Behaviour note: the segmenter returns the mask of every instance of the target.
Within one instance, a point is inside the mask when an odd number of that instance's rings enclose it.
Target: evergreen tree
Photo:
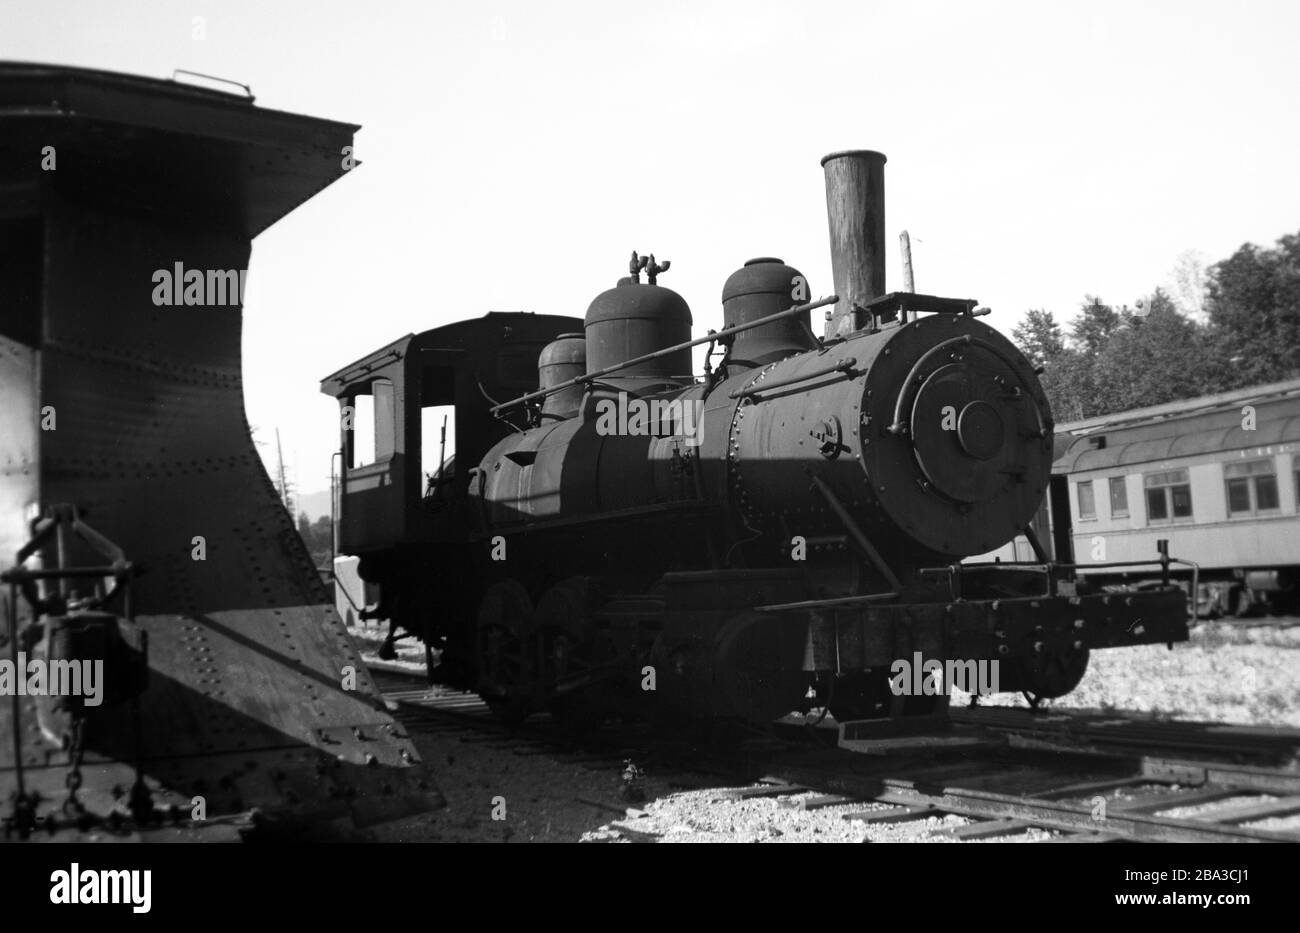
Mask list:
[[[1013,329],[1013,339],[1028,359],[1036,365],[1045,365],[1054,360],[1066,349],[1062,329],[1049,310],[1027,310],[1024,320]]]
[[[1300,236],[1284,235],[1271,250],[1248,244],[1209,270],[1205,305],[1207,323],[1184,312],[1165,290],[1159,289],[1135,311],[1126,307],[1116,308],[1089,294],[1070,325],[1067,339],[1050,310],[1030,310],[1013,332],[1015,342],[1035,365],[1045,367],[1041,380],[1057,424],[1300,376]]]
[[[1207,309],[1216,365],[1225,389],[1276,381],[1300,375],[1300,234],[1283,236],[1272,250],[1245,244],[1230,257],[1211,267]]]
[[[1206,394],[1217,390],[1213,367],[1208,358],[1208,340],[1204,330],[1188,317],[1182,314],[1164,291],[1158,288],[1140,314],[1127,311],[1120,316],[1120,322],[1095,359],[1093,372],[1099,407],[1106,413],[1150,406]]]
[[[1095,354],[1100,352],[1121,324],[1121,314],[1110,306],[1102,303],[1101,299],[1093,296],[1087,296],[1079,314],[1071,324],[1071,337],[1076,349],[1084,353]]]
[[[1041,367],[1040,381],[1051,406],[1054,419],[1058,421],[1076,420],[1087,416],[1080,402],[1089,396],[1081,388],[1081,380],[1086,378],[1086,367],[1078,353],[1067,346],[1065,337],[1052,312],[1044,310],[1029,310],[1022,322],[1013,330],[1013,339],[1028,359],[1037,367]]]

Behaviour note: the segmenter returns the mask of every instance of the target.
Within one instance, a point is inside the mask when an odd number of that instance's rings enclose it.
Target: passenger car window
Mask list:
[[[1109,482],[1110,508],[1112,517],[1126,517],[1129,513],[1127,496],[1126,477],[1110,477]]]
[[[1181,469],[1144,475],[1144,489],[1146,497],[1148,523],[1155,523],[1187,518],[1193,515],[1191,492],[1187,469]]]
[[[1081,519],[1095,518],[1095,496],[1092,481],[1085,481],[1077,484],[1077,488],[1079,515]]]
[[[1277,509],[1279,505],[1276,471],[1272,459],[1260,459],[1251,461],[1224,464],[1224,473],[1229,516],[1248,515]]]

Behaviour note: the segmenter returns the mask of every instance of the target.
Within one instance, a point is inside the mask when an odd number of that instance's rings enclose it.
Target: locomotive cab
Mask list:
[[[389,619],[389,637],[382,652],[388,654],[401,630],[422,637],[431,666],[435,652],[464,630],[465,614],[473,610],[475,563],[468,551],[469,538],[481,525],[469,496],[470,470],[489,448],[512,430],[488,413],[492,400],[536,388],[539,354],[560,333],[574,330],[581,321],[565,316],[497,312],[399,339],[324,378],[321,391],[339,400],[341,466],[334,472],[335,552],[354,559],[360,584],[342,602],[355,602],[360,619]],[[450,679],[469,674],[442,671]]]
[[[581,324],[575,317],[493,312],[481,318],[406,336],[324,378],[320,391],[339,400],[341,468],[336,471],[336,540],[339,553],[366,556],[427,543],[464,541],[473,524],[473,516],[463,514],[469,475],[455,465],[473,465],[495,443],[511,432],[509,427],[489,414],[491,399],[506,397],[536,388],[538,355],[560,333]]]

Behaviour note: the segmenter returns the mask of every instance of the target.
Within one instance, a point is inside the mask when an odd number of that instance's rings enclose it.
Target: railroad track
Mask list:
[[[1020,707],[974,707],[950,710],[951,719],[955,725],[995,731],[1029,742],[1040,742],[1081,751],[1120,752],[1130,749],[1157,750],[1165,755],[1179,752],[1210,759],[1285,765],[1295,762],[1300,754],[1300,730],[1204,722],[1155,720],[1130,715],[1056,710],[1033,711]]]
[[[404,669],[390,669],[371,664],[371,673],[388,702],[394,719],[411,735],[434,734],[508,750],[519,756],[546,754],[562,762],[577,764],[592,770],[621,769],[628,760],[681,771],[750,780],[762,774],[762,766],[770,757],[796,745],[819,741],[794,729],[760,733],[722,748],[711,747],[708,741],[664,735],[645,723],[624,723],[577,735],[544,716],[535,717],[521,726],[507,726],[495,718],[486,703],[475,694],[427,687],[423,678]]]
[[[1105,842],[1127,840],[1158,842],[1300,842],[1300,827],[1275,830],[1244,825],[1300,813],[1300,795],[1292,793],[1294,776],[1266,776],[1278,783],[1264,787],[1262,768],[1243,782],[1230,770],[1173,775],[1136,772],[1080,782],[1071,780],[1059,769],[1044,768],[1034,773],[1022,763],[1005,762],[994,768],[970,762],[956,771],[943,766],[895,769],[877,774],[838,775],[825,769],[783,768],[756,793],[788,795],[813,790],[819,793],[796,802],[802,808],[862,803],[869,807],[844,814],[845,818],[870,822],[898,822],[954,813],[974,822],[943,830],[943,834],[960,839],[1012,837],[1034,828],[1053,831],[1052,842]]]
[[[886,740],[867,755],[832,746],[825,730],[786,730],[720,746],[684,743],[640,725],[618,726],[577,740],[543,719],[518,730],[500,725],[477,695],[434,691],[409,674],[372,670],[397,719],[409,732],[447,735],[524,755],[544,755],[595,770],[620,769],[626,759],[656,763],[658,768],[703,773],[750,785],[722,792],[735,800],[771,796],[804,810],[844,806],[844,818],[871,823],[898,823],[955,813],[973,822],[940,830],[938,835],[960,840],[1009,838],[1033,829],[1048,830],[1048,841],[1300,842],[1300,771],[1294,766],[1300,733],[1058,713],[1039,717],[1017,709],[953,710],[954,730],[924,741],[900,740],[891,754]]]

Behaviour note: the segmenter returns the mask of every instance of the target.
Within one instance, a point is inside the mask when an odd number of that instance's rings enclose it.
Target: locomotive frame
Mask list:
[[[611,714],[765,721],[817,702],[842,720],[935,713],[947,702],[903,697],[885,674],[896,660],[913,656],[1000,662],[1002,686],[1038,699],[1063,695],[1079,683],[1091,649],[1186,639],[1186,604],[1161,553],[1162,586],[1117,598],[1078,589],[1072,564],[1052,562],[1039,546],[1034,563],[962,567],[960,557],[989,550],[1028,526],[1046,492],[1052,442],[1051,416],[1030,366],[1006,339],[980,321],[975,301],[883,291],[883,155],[850,151],[824,159],[836,296],[796,305],[790,285],[807,281],[776,259],[753,260],[726,283],[723,329],[692,341],[686,302],[654,280],[668,266],[633,254],[629,277],[595,299],[580,327],[577,319],[495,314],[404,339],[427,352],[443,352],[472,332],[478,357],[456,357],[456,383],[474,387],[489,356],[513,346],[515,327],[552,340],[540,353],[539,387],[497,404],[483,385],[457,395],[457,425],[479,440],[456,458],[478,464],[446,492],[434,543],[411,540],[412,482],[358,489],[367,476],[344,466],[338,505],[339,551],[361,556],[361,577],[380,586],[380,613],[439,649],[430,678],[479,693],[507,719],[542,710],[584,726]],[[672,431],[604,438],[596,428],[597,404],[617,397],[701,405],[704,434],[689,444]],[[344,406],[379,374],[402,382],[388,417],[411,437],[420,404],[409,352],[397,359],[393,345],[327,377],[321,388]],[[689,372],[689,347],[707,342],[724,356],[699,379]],[[811,334],[809,311],[832,303],[825,338]],[[361,536],[366,511],[387,517],[388,535]]]

